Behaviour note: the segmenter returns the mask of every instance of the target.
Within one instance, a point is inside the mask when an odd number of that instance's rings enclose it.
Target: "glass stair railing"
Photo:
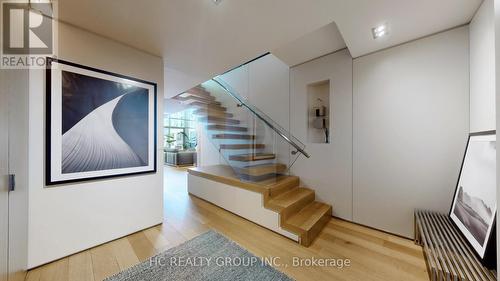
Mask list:
[[[175,97],[175,99],[197,109],[193,112],[198,116],[198,122],[203,129],[203,133],[217,149],[227,165],[231,167],[237,176],[244,181],[262,181],[271,182],[281,175],[288,174],[289,169],[300,155],[309,156],[305,150],[305,145],[299,141],[267,115],[240,96],[222,77],[218,76],[191,89]]]

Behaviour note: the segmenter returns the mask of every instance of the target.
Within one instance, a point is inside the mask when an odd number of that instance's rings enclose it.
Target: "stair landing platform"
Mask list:
[[[261,181],[242,181],[235,173],[231,167],[224,165],[214,165],[212,166],[208,166],[191,168],[187,169],[189,174],[194,175],[241,188],[252,191],[261,193],[266,196],[275,195],[280,192],[276,189],[291,187],[299,184],[300,180],[299,177],[293,176],[279,176],[275,178]]]

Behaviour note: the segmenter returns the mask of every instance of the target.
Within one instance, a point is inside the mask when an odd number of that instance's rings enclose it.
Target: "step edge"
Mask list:
[[[272,160],[277,158],[275,157],[267,157],[258,159],[252,158],[247,159],[243,159],[236,157],[232,157],[230,156],[229,160],[241,162],[254,162],[268,160]]]
[[[295,179],[285,180],[287,181],[277,184],[279,185],[274,186],[269,189],[269,194],[270,198],[273,198],[282,194],[294,188],[299,187],[300,187],[300,178],[295,176],[292,176],[296,178]]]
[[[282,211],[295,205],[295,204],[299,204],[302,200],[306,200],[310,195],[315,196],[315,192],[313,190],[306,188],[299,187],[297,188],[293,188],[290,190],[276,197],[272,198],[269,199],[268,204],[270,203],[270,204],[274,206],[278,206],[280,209]],[[304,192],[299,194],[300,198],[299,196],[296,201],[291,202],[290,204],[286,206],[282,206],[275,203],[277,198],[289,193],[298,192],[300,192],[295,190],[302,190],[300,189],[307,190]],[[308,203],[315,201],[313,196],[313,200]],[[306,206],[308,205],[307,203]]]
[[[317,201],[313,201],[302,209],[296,214],[287,219],[287,223],[296,227],[300,228],[300,226],[299,226],[289,222],[304,209],[308,208],[311,205],[315,203],[320,203],[328,207],[324,210],[320,211],[320,214],[315,221],[309,228],[303,230],[308,231],[319,221],[320,221],[323,216],[331,211],[332,211],[333,207],[331,205]]]

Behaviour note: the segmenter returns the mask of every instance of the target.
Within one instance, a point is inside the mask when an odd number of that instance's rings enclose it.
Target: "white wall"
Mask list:
[[[494,0],[494,6],[495,42],[495,69],[500,69],[500,5],[500,0]],[[496,81],[500,81],[500,71],[495,72],[495,92],[496,102],[495,100],[496,114],[496,122],[500,124],[500,83],[497,83]],[[497,257],[500,257],[500,223],[496,223],[497,243]],[[497,165],[497,202],[500,202],[500,165]],[[496,162],[500,164],[500,150],[497,148],[497,155]],[[497,258],[497,269],[500,268],[500,259]],[[497,218],[500,218],[500,211],[497,207]],[[497,272],[497,279],[499,276]]]
[[[494,59],[499,57],[499,36],[495,34],[495,30],[500,30],[497,22],[500,15],[499,10],[500,2],[496,0],[484,0],[482,4],[470,24],[470,129],[471,132],[475,132],[491,130],[495,130],[498,118],[496,113],[499,107],[495,100],[498,95],[499,89],[496,82],[498,75],[494,70],[499,67],[499,63]],[[497,234],[497,256],[500,254],[500,236]],[[497,201],[499,201],[500,191],[497,187]],[[499,177],[500,173],[497,171],[497,186],[498,188]],[[499,224],[497,224],[497,233],[499,233],[500,229]],[[497,155],[497,164],[500,159]],[[498,261],[500,267],[500,258]]]
[[[272,55],[268,55],[260,59],[249,64],[249,86],[248,99],[252,104],[264,112],[281,126],[285,128],[289,127],[289,67],[279,59]]]
[[[221,75],[221,78],[235,90],[237,94],[246,99],[253,105],[268,115],[282,127],[288,128],[289,124],[289,67],[275,56],[270,54],[228,73]]]
[[[475,132],[491,130],[495,130],[496,127],[495,116],[495,30],[493,0],[485,0],[470,24],[470,131]]]
[[[249,99],[249,66],[245,65],[232,70],[224,74],[220,75],[220,78],[232,87],[235,92],[241,97],[245,99]],[[265,58],[260,58],[263,59]]]
[[[272,53],[284,62],[291,67],[307,62],[342,49],[347,47],[344,40],[335,22],[332,22],[320,28],[308,33],[293,41],[272,51]]]
[[[290,85],[289,81],[289,67],[279,59],[273,55],[268,55],[260,59],[249,64],[249,87],[248,98],[251,104],[255,106],[266,114],[280,126],[288,130],[290,122],[289,98],[290,100],[289,89]],[[258,136],[265,134],[261,142],[267,145],[275,143],[273,149],[280,163],[288,163],[290,160],[290,151],[288,143],[261,121],[257,119],[256,128]]]
[[[29,229],[29,269],[34,267],[120,237],[162,222],[162,197],[163,177],[162,168],[163,86],[163,63],[161,58],[155,57],[109,40],[64,24],[59,24],[59,58],[85,65],[158,83],[158,172],[154,174],[126,177],[44,188],[44,145],[45,111],[44,107],[45,95],[45,71],[33,69],[30,73],[30,112],[29,123],[30,129],[29,144],[30,148],[29,179],[30,188]]]
[[[165,99],[171,98],[182,93],[183,92],[191,88],[195,85],[202,83],[206,79],[190,75],[172,68],[164,67],[164,72],[165,94],[164,92]]]
[[[317,200],[333,205],[333,215],[349,220],[352,220],[352,59],[347,49],[332,54],[295,67],[291,69],[290,116],[290,123],[291,133],[300,140],[307,142],[308,126],[307,122],[308,118],[307,85],[318,81],[330,80],[330,101],[329,110],[331,134],[330,133],[330,144],[306,143],[306,150],[312,157],[308,159],[302,156],[298,159],[292,168],[292,173],[300,177],[303,185],[315,190]]]
[[[359,58],[354,60],[353,114],[354,118],[353,161],[354,221],[383,230],[413,238],[413,212],[415,208],[423,208],[448,213],[457,179],[469,131],[469,48],[468,27],[462,27]]]

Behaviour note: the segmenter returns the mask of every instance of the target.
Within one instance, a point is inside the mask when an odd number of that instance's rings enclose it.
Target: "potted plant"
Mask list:
[[[196,137],[189,138],[189,136],[184,132],[182,132],[178,133],[183,135],[183,149],[186,150],[194,150],[194,149],[197,145],[197,141]]]

